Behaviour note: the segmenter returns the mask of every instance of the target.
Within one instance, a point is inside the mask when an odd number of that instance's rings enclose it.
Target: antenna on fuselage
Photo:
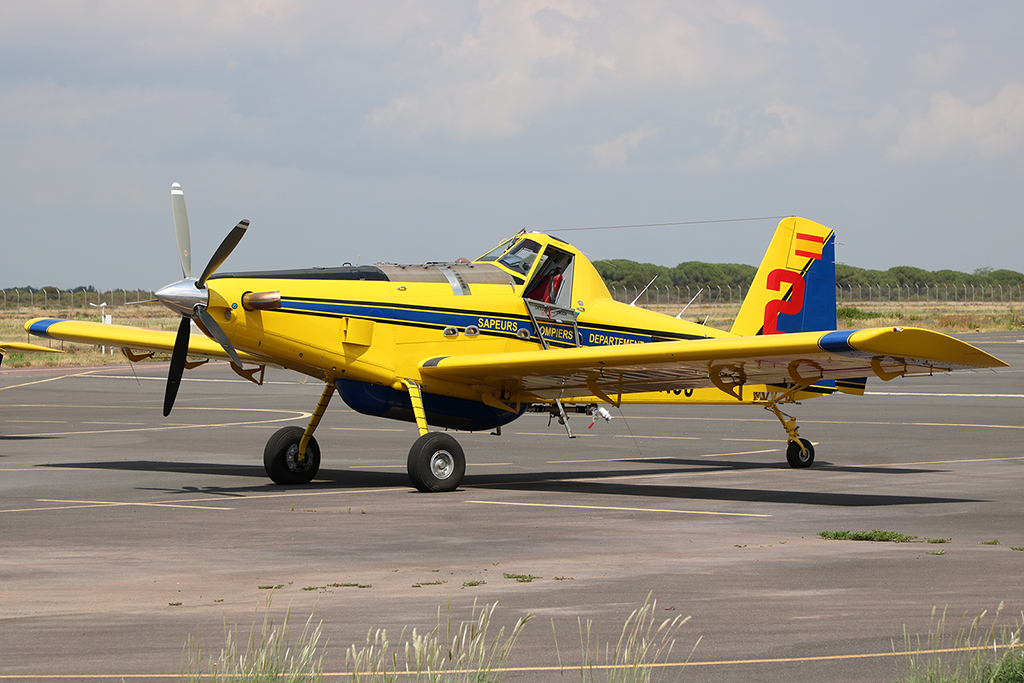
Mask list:
[[[657,274],[641,291],[637,296],[629,305],[634,306],[639,299],[650,287],[654,282],[658,276]]]
[[[684,307],[676,317],[679,320],[683,314],[688,308],[699,296],[703,290],[703,286]]]

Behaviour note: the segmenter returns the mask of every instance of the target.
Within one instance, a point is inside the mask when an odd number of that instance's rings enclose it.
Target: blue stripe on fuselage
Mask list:
[[[519,318],[488,315],[484,313],[395,307],[338,302],[285,299],[282,303],[282,311],[304,314],[323,315],[335,317],[348,316],[372,319],[389,324],[420,325],[442,329],[448,326],[464,328],[471,325],[477,326],[481,332],[498,336],[515,337],[520,330],[525,330],[532,338],[537,335],[531,323]],[[582,346],[600,346],[649,343],[653,340],[650,334],[642,334],[617,332],[605,329],[579,326]],[[573,347],[572,326],[545,321],[539,323],[545,331],[545,339],[553,345]]]

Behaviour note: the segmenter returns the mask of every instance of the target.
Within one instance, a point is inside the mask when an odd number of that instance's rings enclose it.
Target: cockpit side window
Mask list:
[[[497,247],[475,260],[481,262],[492,262],[498,260],[508,249],[509,239],[506,239]]]
[[[503,265],[512,271],[520,273],[524,275],[528,274],[533,266],[536,259],[541,250],[541,246],[535,241],[528,239],[523,239],[506,252],[498,261]],[[542,263],[546,259],[542,258]]]

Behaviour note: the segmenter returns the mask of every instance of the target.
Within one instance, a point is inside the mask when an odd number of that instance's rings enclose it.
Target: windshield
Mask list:
[[[499,260],[499,263],[514,271],[524,274],[528,274],[542,248],[537,242],[527,239],[523,239],[506,252]]]

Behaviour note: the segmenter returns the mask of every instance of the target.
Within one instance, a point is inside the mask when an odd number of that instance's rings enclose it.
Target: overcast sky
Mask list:
[[[1024,268],[1024,42],[1024,2],[855,1],[849,2],[590,0],[304,2],[292,0],[138,2],[134,0],[0,2],[0,286],[158,287],[181,277],[172,232],[169,188],[177,180],[185,189],[197,272],[237,220],[250,218],[251,228],[223,271],[474,258],[516,231],[788,215],[808,216],[837,230],[839,262],[871,268],[911,265],[929,269]],[[622,258],[672,265],[690,260],[757,264],[777,220],[684,227],[558,233],[595,258]]]

